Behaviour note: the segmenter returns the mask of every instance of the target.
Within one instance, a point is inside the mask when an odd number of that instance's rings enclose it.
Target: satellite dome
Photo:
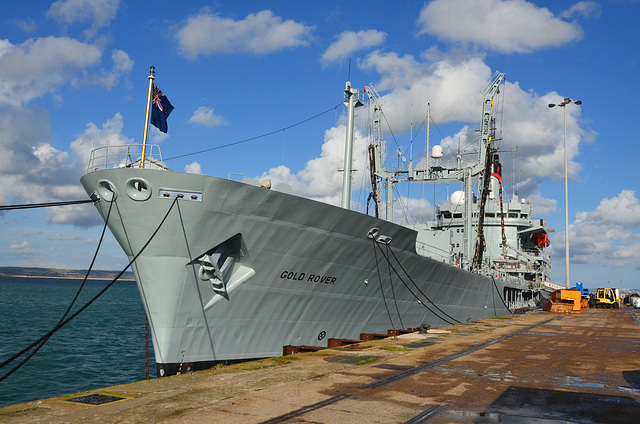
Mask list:
[[[460,205],[465,203],[465,195],[464,191],[458,190],[460,191],[456,191],[451,195],[450,200],[452,204]]]
[[[435,145],[432,147],[431,154],[432,158],[436,158],[436,159],[444,157],[443,156],[443,150],[441,146],[439,145]]]

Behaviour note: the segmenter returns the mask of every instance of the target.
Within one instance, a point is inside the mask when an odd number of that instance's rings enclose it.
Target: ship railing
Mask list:
[[[145,148],[144,160],[142,160],[142,144],[133,144],[131,145],[105,146],[94,149],[91,153],[87,169],[87,173],[105,169],[122,168],[134,168],[132,167],[151,169],[161,169],[165,170],[169,169],[164,164],[159,146],[157,145],[146,145]]]

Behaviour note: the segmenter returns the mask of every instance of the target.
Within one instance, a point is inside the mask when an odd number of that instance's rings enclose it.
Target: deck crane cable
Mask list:
[[[386,300],[384,293],[384,290],[382,284],[382,280],[379,267],[379,263],[377,257],[376,249],[375,246],[377,243],[374,238],[372,240],[373,244],[374,256],[376,264],[376,268],[378,275],[378,280],[380,284],[380,287],[384,304],[391,324],[392,329],[395,329],[388,306]]]
[[[238,141],[215,147],[198,151],[175,156],[163,159],[166,161],[180,158],[195,155],[212,151],[236,145],[266,137],[271,135],[276,134],[295,127],[319,117],[331,111],[335,110],[344,103],[342,102],[328,109],[313,116],[298,122],[282,128],[263,134]]]
[[[40,343],[44,344],[52,335],[67,324],[86,309],[111,287],[126,271],[137,259],[143,253],[165,222],[174,206],[179,199],[176,197],[158,226],[147,241],[140,250],[113,280],[83,306],[67,318],[61,321],[51,330],[39,339],[34,342],[29,346],[2,363],[0,368],[4,367]],[[4,375],[0,377],[0,383],[18,369],[42,347],[41,345],[18,365]]]
[[[423,293],[416,283],[415,283],[406,270],[395,254],[390,248],[389,250],[400,267],[405,274],[416,288],[432,305],[449,318],[457,322],[458,323],[462,323],[449,315],[441,309]]]
[[[449,324],[454,325],[454,323],[444,318],[427,306],[427,304],[420,299],[406,283],[393,265],[380,246],[378,246],[391,268],[398,277],[403,284],[420,304],[421,304],[430,312],[440,319],[448,323]],[[410,277],[409,278],[410,280],[418,290],[425,298],[425,299],[445,315],[450,318],[457,323],[462,323],[447,314],[438,307],[424,294]],[[393,255],[393,252],[390,248],[389,250]],[[375,244],[379,244],[375,240],[374,241]],[[403,266],[398,262],[401,267]]]

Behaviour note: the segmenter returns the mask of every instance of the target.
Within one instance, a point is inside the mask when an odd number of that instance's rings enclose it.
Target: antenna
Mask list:
[[[349,59],[348,72],[348,76],[347,81],[350,81],[350,77],[351,63],[351,59]]]

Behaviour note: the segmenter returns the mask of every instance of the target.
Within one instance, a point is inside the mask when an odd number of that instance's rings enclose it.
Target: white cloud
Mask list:
[[[201,125],[210,128],[223,125],[227,125],[227,121],[221,116],[215,115],[214,109],[209,107],[201,106],[194,112],[188,123],[192,124]]]
[[[334,62],[348,58],[355,52],[382,44],[386,38],[387,34],[373,29],[356,32],[350,31],[345,31],[337,36],[337,40],[328,47],[321,57],[321,61],[324,63]]]
[[[116,17],[119,6],[119,0],[61,0],[53,3],[46,14],[47,17],[66,27],[79,22],[89,22],[89,27],[84,32],[85,37],[90,38],[96,35],[99,30],[109,25],[111,21]]]
[[[582,38],[584,32],[576,22],[567,22],[555,16],[547,9],[523,0],[433,0],[421,10],[418,22],[421,28],[420,33],[427,33],[449,42],[474,45],[506,53],[529,52],[540,49],[559,46]],[[580,10],[586,10],[590,5],[584,4]]]
[[[201,170],[201,166],[198,162],[194,162],[185,166],[185,171],[186,173],[197,174],[202,174]]]
[[[274,187],[282,182],[291,186],[295,194],[334,205],[339,205],[341,195],[342,173],[336,171],[343,168],[344,152],[344,144],[346,133],[346,125],[340,125],[325,132],[320,156],[307,162],[304,168],[296,174],[291,174],[290,169],[282,165],[271,169],[258,178],[261,180],[267,178],[271,179]],[[368,175],[367,166],[367,137],[356,128],[353,153],[354,165],[353,182],[361,181],[363,175]]]
[[[70,38],[62,37],[31,38],[19,45],[13,45],[7,40],[0,40],[0,105],[21,105],[31,100],[55,91],[55,87],[66,83],[80,71],[99,62],[101,58],[101,52],[96,46],[80,42]]]
[[[26,33],[34,33],[38,26],[34,20],[32,18],[28,17],[29,18],[21,19],[17,19],[12,22],[21,30]]]
[[[478,147],[478,137],[475,131],[479,126],[483,97],[482,89],[492,77],[492,71],[481,58],[473,57],[462,60],[455,57],[450,57],[436,61],[422,61],[411,56],[400,57],[393,53],[373,52],[359,65],[380,73],[380,80],[374,86],[382,96],[382,106],[385,118],[396,135],[410,132],[410,116],[414,116],[414,125],[426,115],[426,105],[430,103],[432,120],[438,125],[454,122],[470,122],[456,133],[441,140],[432,140],[431,145],[442,144],[445,156],[454,160],[458,148],[468,146],[468,151]],[[537,181],[520,187],[522,196],[540,196],[538,190],[541,178],[563,179],[564,155],[564,113],[566,111],[567,145],[570,178],[576,177],[582,168],[573,159],[579,154],[580,144],[594,140],[595,133],[580,126],[581,108],[574,104],[568,105],[564,111],[559,108],[549,109],[547,104],[560,101],[561,97],[554,92],[540,96],[532,91],[523,91],[517,82],[506,81],[495,98],[494,116],[498,117],[500,146],[504,150],[518,150],[518,175],[522,181]],[[503,157],[503,172],[510,176],[514,163]],[[408,149],[408,142],[399,141],[403,149]],[[551,202],[539,197],[550,208]],[[383,129],[387,132],[386,123]]]
[[[130,73],[134,65],[134,61],[130,59],[129,55],[125,52],[118,49],[114,49],[111,56],[112,62],[112,67],[110,71],[105,70],[98,74],[92,77],[93,82],[100,84],[110,90],[119,80],[122,76]]]
[[[581,1],[574,4],[568,9],[560,14],[561,17],[569,19],[573,19],[577,17],[599,17],[601,13],[601,8],[599,4],[594,1]]]
[[[76,138],[70,145],[70,151],[77,159],[82,166],[87,167],[89,160],[91,151],[99,147],[108,146],[133,144],[133,140],[126,137],[122,134],[123,124],[123,116],[118,112],[110,119],[99,128],[93,123],[88,123],[85,132]]]
[[[225,18],[211,12],[207,9],[203,9],[196,15],[189,17],[176,32],[179,52],[188,58],[194,59],[201,55],[208,55],[234,53],[268,54],[282,49],[308,45],[314,27],[306,25],[274,15],[272,11],[266,10],[250,14],[242,20],[237,21],[230,18]]]
[[[39,161],[33,153],[33,147],[49,141],[50,137],[49,119],[47,113],[43,110],[27,108],[5,108],[0,115],[0,182],[0,198],[8,196],[15,187],[11,184],[7,184],[10,175],[20,175],[26,170],[37,166]]]
[[[28,242],[26,241],[21,242],[23,243],[11,243],[9,247],[10,251],[10,253],[17,254],[26,254],[35,253],[36,249],[32,248]]]
[[[100,127],[92,123],[87,124],[87,129],[70,144],[69,152],[58,150],[49,143],[48,118],[45,111],[26,108],[19,109],[7,108],[0,116],[0,158],[0,199],[6,198],[19,199],[25,203],[34,203],[52,201],[86,199],[87,195],[78,182],[86,169],[91,151],[95,148],[108,145],[120,145],[131,144],[132,140],[122,135],[123,121],[122,116],[118,113]],[[91,205],[75,205],[48,209],[48,223],[69,223],[82,228],[100,224],[102,220]]]
[[[640,268],[640,202],[633,190],[623,190],[615,197],[602,199],[599,205],[591,212],[580,212],[576,214],[574,223],[570,225],[570,251],[571,261],[576,263],[595,264],[600,264],[610,267],[625,267]],[[560,232],[553,240],[552,247],[557,254],[564,250],[564,232]]]
[[[399,196],[396,201],[396,209],[394,215],[395,221],[406,225],[423,224],[429,220],[435,218],[435,209],[430,202],[423,198],[414,198],[402,196]],[[380,205],[382,211],[384,211],[385,207],[384,203]],[[384,212],[382,214],[384,217]]]

